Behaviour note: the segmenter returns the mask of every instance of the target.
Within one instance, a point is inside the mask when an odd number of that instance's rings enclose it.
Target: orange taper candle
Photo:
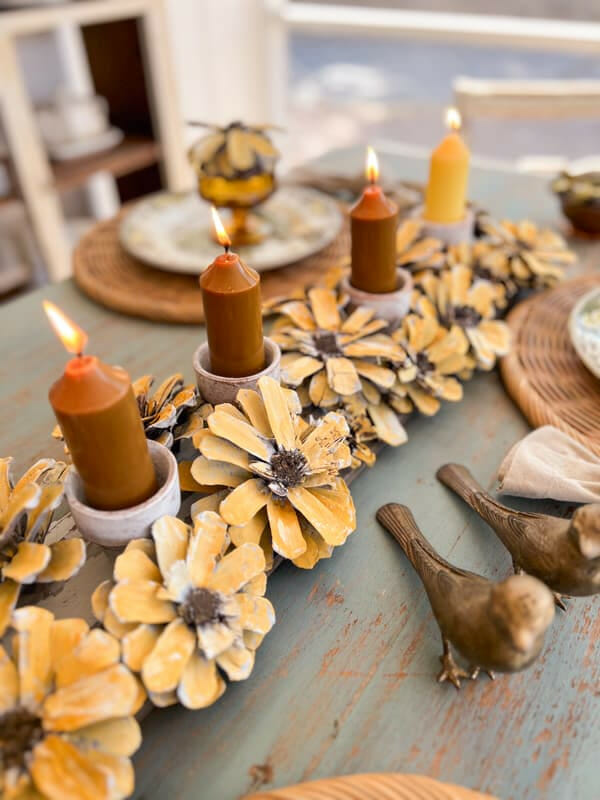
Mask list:
[[[49,398],[74,464],[83,482],[86,501],[92,507],[103,510],[114,510],[128,508],[146,500],[157,490],[156,478],[138,407],[128,375],[124,370],[106,365],[96,357],[82,354],[87,342],[87,335],[52,303],[44,301],[43,305],[53,327],[67,350],[76,355],[67,364],[63,375],[50,389]]]
[[[388,199],[376,183],[379,171],[375,152],[369,147],[367,151],[367,166],[366,171],[369,184],[364,190],[361,197],[351,210],[351,284],[357,289],[372,293],[387,293],[395,291],[397,287],[396,252],[396,233],[398,218],[398,209],[395,203]]]
[[[200,277],[210,359],[210,369],[214,374],[225,377],[244,377],[264,370],[265,362],[261,306],[260,281],[258,273],[246,265],[236,254],[229,251],[230,241],[214,207],[213,217],[219,240],[226,250],[214,260]]]

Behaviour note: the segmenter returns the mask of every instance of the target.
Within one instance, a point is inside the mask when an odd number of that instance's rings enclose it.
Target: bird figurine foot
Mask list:
[[[588,596],[600,593],[600,504],[588,504],[577,509],[571,520],[545,514],[516,511],[497,502],[476,480],[465,466],[450,463],[443,466],[437,471],[437,478],[456,493],[492,528],[511,554],[516,574],[521,570],[545,583],[555,594],[556,604],[561,608],[565,608],[560,595],[579,596]]]
[[[472,679],[476,676],[473,671],[468,671],[457,665],[451,652],[449,640],[442,636],[443,642],[443,654],[439,657],[442,665],[442,669],[436,679],[440,683],[447,681],[451,682],[458,691],[461,687],[460,678],[468,679]]]
[[[513,575],[497,583],[471,572],[458,568],[441,557],[422,534],[408,507],[389,502],[377,511],[377,518],[381,525],[389,531],[402,548],[423,583],[441,632],[444,649],[441,659],[443,668],[437,680],[449,681],[459,688],[461,679],[476,676],[480,669],[487,671],[511,672],[521,670],[532,664],[543,648],[544,635],[554,617],[554,601],[552,593],[544,584],[529,575]],[[450,651],[450,643],[467,663],[478,665],[471,674],[458,668]]]
[[[481,666],[475,666],[471,673],[471,679],[474,680],[478,677],[481,671]],[[483,670],[489,677],[493,682],[496,678],[495,672],[491,670]]]

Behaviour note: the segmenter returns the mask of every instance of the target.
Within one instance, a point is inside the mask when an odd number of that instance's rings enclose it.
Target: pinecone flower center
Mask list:
[[[424,351],[419,351],[416,356],[415,361],[416,361],[416,365],[420,375],[424,375],[435,370],[435,366],[429,359],[427,355]]]
[[[474,307],[467,305],[456,305],[449,309],[449,324],[456,324],[463,328],[475,327],[482,321],[483,317]]]
[[[270,465],[275,481],[287,489],[295,487],[301,484],[308,467],[308,463],[306,457],[298,449],[290,450],[281,449],[271,457]]]
[[[221,601],[217,593],[205,588],[193,588],[187,594],[183,602],[179,607],[179,614],[187,625],[193,628],[203,625],[220,622],[223,622],[225,617],[222,612]]]
[[[0,762],[5,772],[14,767],[21,769],[25,768],[26,755],[42,740],[44,734],[41,719],[36,715],[24,708],[15,708],[5,713],[0,716]]]
[[[340,348],[336,334],[330,331],[319,331],[313,334],[313,343],[316,350],[323,359],[330,357],[342,357],[343,353]]]

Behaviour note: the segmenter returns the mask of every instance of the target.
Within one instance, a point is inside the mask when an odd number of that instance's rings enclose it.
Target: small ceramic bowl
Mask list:
[[[398,285],[397,291],[378,294],[363,291],[352,286],[348,275],[343,278],[341,284],[343,291],[349,295],[351,306],[356,307],[364,307],[374,310],[379,318],[387,320],[391,329],[398,326],[409,311],[413,287],[412,277],[408,271],[397,267]]]
[[[556,194],[560,201],[563,214],[571,223],[576,230],[591,234],[600,234],[600,172],[589,172],[573,175],[565,172],[558,176],[551,184],[552,191]]]
[[[149,449],[154,466],[159,487],[155,494],[144,502],[130,508],[112,511],[99,510],[91,507],[85,502],[83,484],[77,470],[73,467],[69,470],[65,484],[65,494],[74,520],[81,534],[85,539],[107,547],[120,547],[126,545],[132,539],[148,537],[153,523],[163,515],[176,515],[179,511],[181,500],[177,462],[170,450],[155,441],[148,441]]]
[[[193,366],[196,376],[198,388],[205,402],[215,405],[221,403],[234,403],[239,389],[256,389],[258,381],[262,376],[269,376],[278,380],[280,376],[280,366],[281,354],[278,344],[265,336],[264,343],[266,366],[262,371],[253,375],[241,377],[227,377],[216,375],[210,371],[210,357],[207,343],[201,344],[195,352],[193,358]]]
[[[414,211],[412,216],[421,218],[423,222],[423,227],[422,231],[423,235],[430,236],[440,240],[449,246],[456,245],[463,243],[468,243],[473,240],[475,225],[475,217],[473,209],[467,206],[463,219],[452,223],[442,223],[432,222],[423,218],[424,206],[419,206]]]

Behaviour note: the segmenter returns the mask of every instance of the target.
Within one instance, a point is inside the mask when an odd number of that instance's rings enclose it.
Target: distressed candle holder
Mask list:
[[[474,237],[475,223],[475,215],[472,208],[467,207],[463,219],[457,222],[447,223],[440,223],[429,221],[423,217],[424,206],[420,206],[415,209],[413,216],[421,219],[423,226],[421,235],[435,238],[441,241],[448,246],[457,245],[463,243],[471,243]]]
[[[85,539],[107,547],[121,547],[133,539],[148,537],[153,523],[162,516],[167,515],[175,516],[179,511],[181,499],[177,462],[170,450],[157,442],[148,439],[149,452],[155,469],[159,489],[145,501],[132,507],[113,511],[100,510],[90,507],[85,501],[83,484],[77,470],[73,467],[69,470],[65,483],[65,493],[72,516],[80,532]]]
[[[264,345],[266,366],[259,372],[252,375],[240,377],[227,377],[217,375],[210,370],[210,356],[207,342],[200,345],[195,352],[193,358],[193,365],[199,391],[205,402],[215,405],[222,403],[233,403],[236,399],[239,389],[251,389],[256,390],[259,379],[265,376],[269,376],[279,380],[281,353],[279,346],[272,340],[265,336]]]
[[[341,289],[349,295],[351,306],[356,307],[364,307],[374,310],[378,317],[387,321],[391,329],[396,328],[409,311],[413,286],[412,276],[408,271],[402,268],[397,268],[397,288],[394,292],[384,293],[371,293],[358,289],[351,284],[349,274],[341,280]]]

